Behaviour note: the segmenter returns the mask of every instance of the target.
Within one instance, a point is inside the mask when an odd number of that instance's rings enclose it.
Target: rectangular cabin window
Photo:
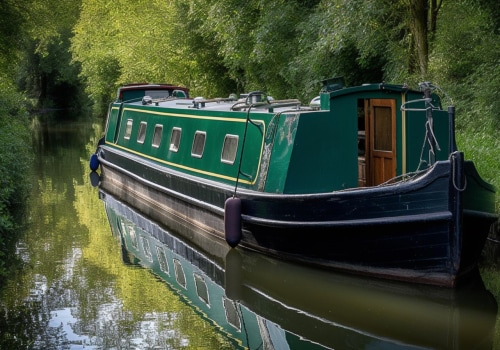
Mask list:
[[[149,260],[151,262],[153,261],[152,256],[151,248],[150,247],[149,242],[145,237],[141,236],[142,243],[143,249],[144,254],[148,261]]]
[[[239,331],[241,330],[241,323],[238,310],[236,305],[234,301],[231,300],[226,297],[223,297],[223,304],[225,312],[226,319],[229,324]]]
[[[238,136],[236,135],[231,135],[229,134],[225,136],[221,157],[221,162],[229,164],[233,164],[235,160],[237,152],[238,144]]]
[[[132,119],[128,119],[126,124],[126,128],[124,136],[125,139],[130,139],[131,133],[132,131],[133,121]]]
[[[180,128],[174,127],[172,130],[170,141],[170,148],[169,146],[170,151],[177,152],[179,148],[181,137],[182,130]]]
[[[162,137],[163,126],[158,124],[155,126],[153,138],[152,146],[158,148],[160,145]]]
[[[175,275],[176,281],[184,288],[186,288],[186,279],[182,264],[181,264],[180,260],[176,259],[173,260],[174,265]]]
[[[158,260],[160,267],[161,270],[168,275],[170,275],[168,261],[167,262],[167,257],[165,252],[161,247],[157,246],[156,247]]]
[[[206,134],[205,132],[197,131],[195,134],[193,142],[191,154],[193,157],[200,158],[203,156],[204,148],[205,146]]]
[[[138,246],[137,236],[135,230],[134,226],[131,224],[127,224],[126,226],[124,222],[122,222],[121,225],[123,232],[128,232],[131,243],[134,248],[137,248]]]
[[[200,275],[196,273],[194,273],[194,278],[196,289],[197,294],[198,296],[205,304],[210,305],[209,295],[207,286],[203,276]]]
[[[138,134],[137,138],[137,142],[140,143],[144,143],[144,140],[146,135],[147,123],[145,122],[141,122],[140,125]]]

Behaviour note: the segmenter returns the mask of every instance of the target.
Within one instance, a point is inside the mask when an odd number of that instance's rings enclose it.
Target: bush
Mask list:
[[[19,237],[18,233],[26,210],[26,205],[30,189],[31,179],[29,175],[33,158],[29,128],[29,120],[27,112],[22,106],[23,97],[15,92],[14,88],[4,83],[0,87],[0,143],[3,147],[0,147],[0,276],[4,276],[8,270],[6,267],[14,254],[14,249]]]

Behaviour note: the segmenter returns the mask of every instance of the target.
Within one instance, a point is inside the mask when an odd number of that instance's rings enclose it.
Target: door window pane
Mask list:
[[[387,151],[392,151],[392,116],[390,107],[374,107],[374,147],[376,150]]]

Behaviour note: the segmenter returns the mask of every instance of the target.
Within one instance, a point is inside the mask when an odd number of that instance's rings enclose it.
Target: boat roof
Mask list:
[[[164,101],[160,101],[157,103],[147,104],[150,106],[156,106],[160,108],[165,108],[199,110],[228,111],[247,111],[250,105],[247,105],[238,107],[239,102],[235,100],[218,101],[208,100],[199,100],[190,98],[188,99],[172,99]],[[272,113],[287,111],[309,111],[313,109],[306,107],[300,105],[300,102],[296,102],[295,104],[291,103],[284,105],[263,104],[251,107],[252,113],[262,112],[263,113],[274,112]],[[130,103],[132,105],[143,106],[142,101]]]
[[[141,100],[137,99],[127,102],[129,105],[154,107],[163,108],[201,110],[226,111],[241,111],[246,112],[250,107],[253,113],[259,112],[266,113],[272,113],[288,111],[310,111],[314,109],[308,107],[302,106],[300,101],[296,99],[283,100],[265,99],[251,102],[244,94],[243,97],[238,99],[234,97],[222,98],[206,99],[202,97],[190,98],[178,98],[172,97],[155,99],[145,95]]]
[[[358,86],[350,87],[346,87],[332,91],[330,94],[333,97],[341,96],[343,95],[363,93],[375,91],[385,91],[399,93],[413,92],[414,93],[419,93],[421,92],[410,88],[405,84],[401,85],[389,84],[383,83],[369,84],[365,84]]]
[[[157,84],[143,83],[131,83],[133,84],[129,84],[122,86],[118,89],[119,91],[130,90],[148,90],[155,89],[160,90],[164,89],[169,90],[176,89],[185,91],[189,91],[189,89],[184,87],[166,83]]]
[[[226,98],[222,98],[206,99],[202,97],[190,98],[175,98],[171,97],[154,99],[149,96],[144,96],[141,100],[137,99],[126,102],[131,105],[144,106],[155,106],[163,108],[182,109],[198,109],[218,111],[247,111],[251,104],[252,113],[259,112],[267,113],[270,112],[274,113],[279,112],[296,110],[302,112],[310,111],[319,109],[319,104],[316,108],[309,106],[301,106],[300,101],[296,99],[282,100],[273,100],[271,97],[268,102],[264,97],[256,102],[249,102],[248,98],[251,94],[244,94],[238,99],[233,96]],[[381,83],[375,84],[364,84],[359,86],[349,87],[343,87],[332,91],[328,91],[330,98],[336,98],[351,95],[364,95],[375,92],[384,91],[391,93],[408,93],[421,94],[422,92],[411,89],[406,85],[397,85]],[[170,89],[187,89],[168,84],[133,84],[122,87],[121,89],[134,90],[146,90],[159,88]]]

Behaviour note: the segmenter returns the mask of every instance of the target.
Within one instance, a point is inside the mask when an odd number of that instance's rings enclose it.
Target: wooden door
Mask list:
[[[395,121],[396,109],[396,104],[394,99],[371,99],[365,101],[365,113],[369,117],[365,118],[366,126],[366,151],[367,155],[366,160],[366,178],[368,186],[374,186],[385,182],[396,176],[396,125]]]

